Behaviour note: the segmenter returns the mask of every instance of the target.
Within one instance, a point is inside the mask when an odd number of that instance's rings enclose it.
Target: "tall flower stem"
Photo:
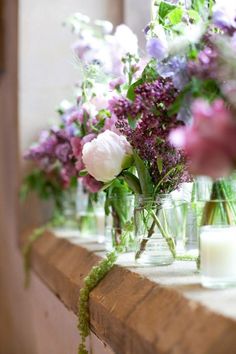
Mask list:
[[[224,181],[215,181],[213,184],[210,199],[205,205],[201,222],[201,226],[208,225],[212,225],[217,217],[217,210],[220,213],[221,221],[225,222],[229,225],[233,225],[236,212],[235,208],[233,204],[229,199],[233,197],[227,193],[227,188]]]

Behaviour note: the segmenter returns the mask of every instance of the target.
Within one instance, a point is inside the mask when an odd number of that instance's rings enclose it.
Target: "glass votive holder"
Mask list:
[[[232,286],[236,286],[236,226],[224,225],[209,225],[201,227],[200,232],[200,266],[201,282],[202,286],[209,288],[224,288]]]

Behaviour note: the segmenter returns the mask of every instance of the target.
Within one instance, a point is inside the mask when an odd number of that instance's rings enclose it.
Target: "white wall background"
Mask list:
[[[72,91],[72,85],[76,82],[78,73],[73,64],[73,60],[70,47],[76,37],[71,33],[69,29],[61,26],[66,17],[76,12],[81,12],[88,15],[92,18],[97,18],[114,20],[118,13],[117,6],[120,0],[39,0],[19,0],[19,8],[19,101],[21,150],[25,149],[36,135],[37,132],[47,124],[48,120],[55,115],[55,109],[61,100],[66,97],[70,98]],[[112,2],[114,6],[109,7]]]
[[[124,7],[124,20],[132,29],[139,37],[139,41],[140,45],[144,52],[145,44],[145,37],[143,31],[143,30],[150,20],[151,6],[151,0],[125,0]]]

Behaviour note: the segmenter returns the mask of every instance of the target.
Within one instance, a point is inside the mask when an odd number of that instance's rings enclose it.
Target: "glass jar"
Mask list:
[[[78,220],[77,216],[76,199],[76,188],[70,188],[63,192],[62,204],[62,208],[54,213],[53,222],[53,231],[56,237],[69,238],[79,238]]]
[[[212,182],[211,186],[197,202],[197,207],[198,211],[197,218],[197,232],[199,240],[200,252],[200,269],[202,285],[206,287],[219,288],[236,284],[236,203],[236,180],[234,175],[226,179],[222,179]]]
[[[155,201],[152,197],[148,198],[141,195],[137,196],[134,215],[135,233],[136,240],[135,259],[138,264],[143,265],[169,265],[173,263],[176,254],[175,245],[177,233],[176,212],[176,207],[170,194],[166,195],[160,195],[155,198]]]
[[[99,193],[88,193],[84,187],[81,181],[79,181],[77,191],[77,213],[79,229],[81,238],[86,238],[86,240],[93,240],[100,243],[103,243],[105,238],[105,218],[104,205],[105,197],[103,192]]]
[[[201,202],[204,197],[206,201],[208,197],[209,199],[212,183],[209,178],[201,177],[190,183],[185,183],[176,191],[172,193],[173,201],[174,203],[178,202],[178,207],[176,212],[178,213],[178,217],[177,221],[179,230],[177,240],[177,257],[182,257],[190,260],[191,259],[193,260],[197,258],[199,253],[199,233],[198,231],[199,219],[202,213],[202,207]]]
[[[124,194],[119,196],[112,196],[108,197],[106,202],[107,208],[107,212],[105,224],[105,230],[106,250],[109,251],[113,250],[115,247],[120,245],[121,241],[121,236],[125,236],[123,242],[125,244],[124,253],[133,252],[135,248],[134,235],[133,217],[134,213],[134,196],[131,194]]]

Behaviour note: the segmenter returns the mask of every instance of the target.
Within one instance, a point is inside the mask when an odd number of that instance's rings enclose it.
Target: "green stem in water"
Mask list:
[[[217,181],[213,183],[210,199],[210,200],[205,203],[201,224],[201,226],[208,225],[212,225],[217,212],[217,209],[219,209],[221,215],[222,221],[225,217],[228,225],[232,225],[233,224],[234,208],[232,208],[231,202],[227,200],[230,196],[227,195],[226,185],[225,187],[224,181]]]
[[[170,251],[171,252],[174,259],[175,259],[176,255],[175,244],[174,239],[169,235],[167,233],[162,226],[157,216],[153,211],[152,209],[151,213],[163,237],[166,241],[169,247]]]

